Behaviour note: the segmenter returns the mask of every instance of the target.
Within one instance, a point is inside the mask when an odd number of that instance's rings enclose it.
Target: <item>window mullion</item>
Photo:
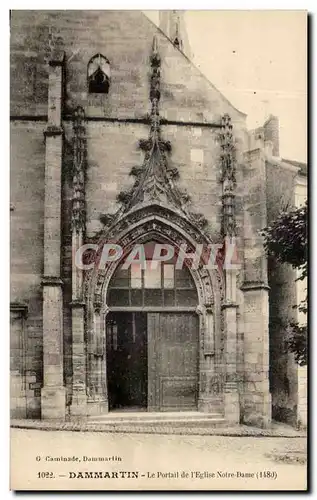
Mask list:
[[[165,286],[164,279],[164,263],[162,262],[160,263],[161,267],[161,303],[164,304],[164,289],[165,291],[164,284]]]
[[[141,283],[142,299],[142,304],[144,307],[145,303],[145,289],[144,284],[145,280],[144,276],[145,270],[141,268]]]
[[[174,293],[174,307],[176,304],[176,265],[174,265],[173,269],[174,285],[173,289]]]

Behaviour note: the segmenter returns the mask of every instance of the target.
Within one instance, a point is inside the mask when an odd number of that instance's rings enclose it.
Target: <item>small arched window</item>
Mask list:
[[[102,55],[98,53],[89,60],[88,67],[88,85],[89,93],[101,93],[106,94],[109,92],[110,82],[110,64],[107,58]]]

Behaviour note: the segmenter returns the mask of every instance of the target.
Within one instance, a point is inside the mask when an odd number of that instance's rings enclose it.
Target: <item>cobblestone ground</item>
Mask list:
[[[306,488],[306,438],[203,436],[193,436],[134,434],[115,434],[92,432],[45,431],[13,428],[11,432],[11,484],[13,489],[112,489],[184,489],[291,489],[302,490]],[[114,471],[120,476],[120,472],[125,471],[124,477],[112,477]],[[138,477],[130,478],[128,472],[134,472]],[[101,472],[108,477],[99,477]],[[45,472],[52,476],[46,478]],[[68,457],[74,460],[62,460]]]

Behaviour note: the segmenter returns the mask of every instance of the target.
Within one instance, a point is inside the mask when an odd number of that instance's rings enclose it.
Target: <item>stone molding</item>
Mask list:
[[[64,131],[62,126],[50,125],[48,125],[44,131],[44,136],[45,138],[49,137],[62,136],[64,135]]]
[[[244,291],[261,290],[265,290],[269,291],[270,289],[270,288],[267,283],[261,282],[255,282],[249,281],[251,282],[244,282],[240,288],[240,290]]]
[[[28,305],[24,303],[20,302],[10,302],[10,312],[12,312],[19,313],[22,317],[26,318],[28,314]]]
[[[63,280],[59,277],[53,276],[44,276],[41,282],[42,286],[55,286],[62,287],[64,284]]]

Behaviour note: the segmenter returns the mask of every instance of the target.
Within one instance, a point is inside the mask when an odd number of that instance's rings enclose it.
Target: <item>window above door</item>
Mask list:
[[[171,307],[193,307],[197,305],[198,301],[197,293],[194,281],[188,268],[177,269],[173,261],[164,262],[160,261],[146,260],[143,264],[137,263],[133,263],[126,270],[123,266],[123,262],[119,265],[110,282],[108,290],[107,304],[111,307],[144,307],[148,306]]]

